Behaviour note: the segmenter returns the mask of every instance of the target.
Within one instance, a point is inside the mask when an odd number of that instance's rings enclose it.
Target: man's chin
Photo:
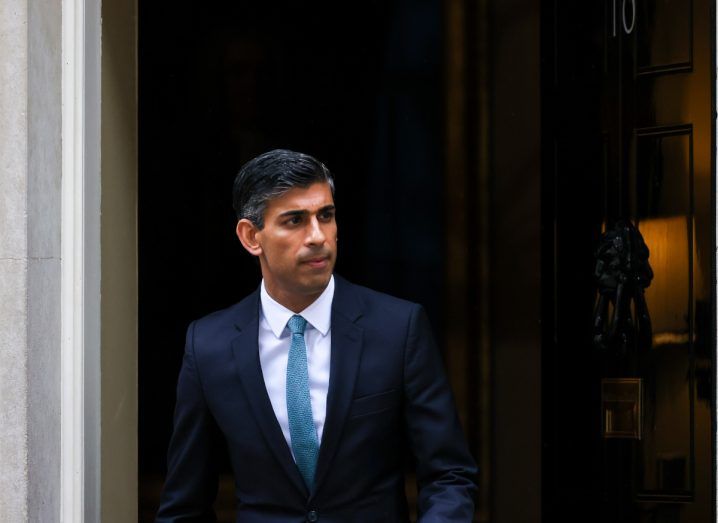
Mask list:
[[[321,289],[323,291],[327,286],[328,285],[332,275],[332,271],[327,271],[326,274],[319,276],[315,279],[313,283],[315,283],[316,287]]]
[[[328,270],[321,273],[314,274],[310,277],[306,279],[303,286],[306,294],[319,294],[324,291],[328,284],[332,276],[333,270]]]

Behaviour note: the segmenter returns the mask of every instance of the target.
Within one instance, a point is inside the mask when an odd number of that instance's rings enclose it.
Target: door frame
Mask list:
[[[97,521],[100,515],[99,481],[100,471],[100,337],[100,169],[99,162],[100,130],[100,5],[98,0],[62,0],[62,18],[62,85],[61,89],[62,111],[61,249],[61,506],[61,521]]]
[[[117,0],[61,0],[62,79],[61,84],[62,115],[61,238],[61,335],[60,520],[65,522],[134,521],[137,517],[137,294],[136,203],[137,196],[136,3]]]

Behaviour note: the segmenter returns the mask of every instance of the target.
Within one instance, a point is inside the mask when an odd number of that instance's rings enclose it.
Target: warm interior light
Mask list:
[[[689,220],[685,215],[676,217],[652,218],[640,221],[638,227],[650,252],[649,262],[654,272],[654,278],[651,284],[646,290],[646,299],[652,322],[654,347],[664,345],[682,344],[688,342],[689,328],[689,284],[690,280],[689,253]]]

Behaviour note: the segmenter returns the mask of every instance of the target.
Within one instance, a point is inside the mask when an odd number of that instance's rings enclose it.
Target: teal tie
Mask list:
[[[297,466],[307,486],[311,490],[313,485],[319,448],[318,439],[314,424],[310,398],[306,349],[304,335],[307,322],[304,318],[298,315],[293,315],[289,320],[287,324],[292,336],[288,357],[286,387],[286,393],[288,420],[291,444]]]

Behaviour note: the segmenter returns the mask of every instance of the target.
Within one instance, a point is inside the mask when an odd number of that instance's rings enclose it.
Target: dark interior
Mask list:
[[[238,301],[260,283],[259,266],[244,252],[234,234],[236,220],[231,204],[232,181],[242,164],[263,151],[283,147],[311,154],[323,161],[335,175],[340,239],[337,272],[354,282],[425,304],[436,330],[442,329],[442,290],[444,285],[442,146],[442,21],[440,1],[424,1],[406,17],[400,2],[369,2],[354,12],[335,2],[315,2],[308,6],[294,2],[235,2],[221,7],[182,2],[169,8],[150,2],[140,3],[140,116],[139,239],[140,307],[139,312],[140,462],[141,517],[150,517],[165,468],[175,389],[187,325],[193,319]]]

